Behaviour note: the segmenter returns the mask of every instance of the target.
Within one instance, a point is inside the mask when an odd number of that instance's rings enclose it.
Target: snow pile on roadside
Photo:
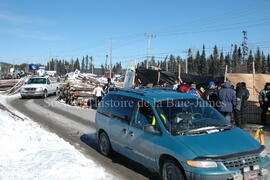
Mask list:
[[[21,120],[17,120],[16,117],[12,117],[9,113],[0,109],[0,147],[1,145],[0,154],[0,179],[32,180],[34,179],[43,180],[47,180],[51,179],[56,180],[78,180],[101,179],[117,179],[108,173],[101,167],[93,161],[85,157],[71,145],[53,133],[48,132],[41,128],[35,123],[28,120],[23,121]]]

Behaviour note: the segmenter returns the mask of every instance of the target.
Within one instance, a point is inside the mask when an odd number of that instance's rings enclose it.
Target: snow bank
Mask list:
[[[12,117],[7,111],[0,110],[0,166],[0,179],[19,180],[31,180],[35,179],[42,180],[78,180],[101,179],[116,179],[93,161],[83,156],[83,155],[67,142],[60,138],[58,136],[43,129],[34,122],[27,120],[22,121],[15,118],[17,117]]]

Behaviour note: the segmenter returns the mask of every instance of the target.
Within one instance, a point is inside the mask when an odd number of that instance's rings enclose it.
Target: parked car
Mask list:
[[[46,98],[48,95],[55,94],[58,92],[59,88],[59,83],[55,82],[51,82],[49,78],[45,77],[32,77],[34,78],[30,78],[22,88],[20,92],[22,98],[33,97],[41,97]]]
[[[230,179],[269,179],[270,163],[270,158],[267,154],[265,147],[248,134],[231,124],[216,110],[207,103],[201,99],[191,95],[168,90],[154,89],[140,89],[113,91],[107,94],[100,103],[96,116],[96,129],[100,152],[107,157],[113,150],[133,160],[138,162],[151,170],[159,173],[164,180],[193,179],[208,179],[212,180],[221,179],[225,180]]]

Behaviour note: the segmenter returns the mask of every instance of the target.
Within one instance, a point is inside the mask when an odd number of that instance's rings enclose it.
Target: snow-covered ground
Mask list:
[[[0,176],[0,180],[64,180],[78,180],[101,179],[118,179],[109,173],[92,160],[87,158],[67,142],[60,138],[58,136],[43,129],[36,123],[25,117],[24,116],[24,121],[13,116],[9,113],[0,109]]]

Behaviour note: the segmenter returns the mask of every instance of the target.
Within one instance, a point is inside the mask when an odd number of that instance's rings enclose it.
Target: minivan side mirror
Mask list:
[[[144,132],[151,133],[152,134],[161,136],[162,134],[162,132],[158,130],[155,129],[155,126],[151,125],[147,125],[143,127]]]

